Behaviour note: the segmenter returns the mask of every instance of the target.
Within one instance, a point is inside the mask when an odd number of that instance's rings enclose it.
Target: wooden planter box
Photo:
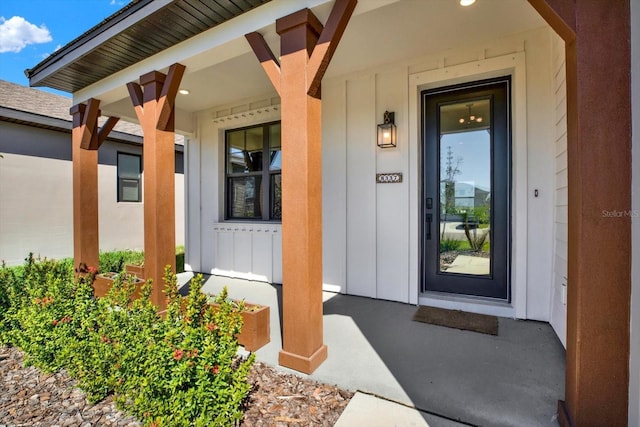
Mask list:
[[[242,332],[238,336],[238,342],[244,346],[246,350],[254,352],[270,342],[270,307],[268,306],[245,303],[245,310],[241,313],[243,320]]]
[[[117,273],[104,273],[96,275],[93,282],[94,294],[97,297],[104,297],[108,293],[112,286],[117,276]],[[132,295],[132,299],[136,299],[140,298],[141,292],[141,288],[145,281],[139,278],[135,281],[136,287]]]
[[[125,272],[129,274],[133,275],[141,279],[145,279],[146,278],[144,272],[144,266],[140,265],[126,264],[125,267]]]
[[[260,305],[244,302],[245,310],[240,313],[242,317],[243,321],[242,331],[237,337],[239,344],[243,345],[246,350],[253,352],[257,350],[270,342],[270,307],[265,305]],[[217,307],[217,304],[211,303],[212,307]]]

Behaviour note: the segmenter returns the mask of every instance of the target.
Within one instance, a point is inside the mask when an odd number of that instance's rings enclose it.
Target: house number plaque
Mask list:
[[[401,183],[403,175],[400,171],[399,173],[384,173],[376,174],[376,183],[382,184],[385,183]]]

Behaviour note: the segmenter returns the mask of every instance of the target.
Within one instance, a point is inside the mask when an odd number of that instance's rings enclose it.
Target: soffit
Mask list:
[[[84,88],[130,66],[209,29],[217,26],[271,0],[134,0],[125,7],[50,56],[30,70],[25,71],[32,86],[44,86],[72,93]]]

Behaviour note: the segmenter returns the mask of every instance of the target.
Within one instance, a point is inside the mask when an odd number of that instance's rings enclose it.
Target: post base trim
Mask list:
[[[573,427],[574,425],[573,423],[565,401],[559,400],[558,403],[558,421],[561,427]]]
[[[309,374],[314,372],[327,358],[328,354],[327,346],[323,344],[323,345],[310,356],[304,356],[288,352],[283,349],[279,354],[279,365],[304,373]]]

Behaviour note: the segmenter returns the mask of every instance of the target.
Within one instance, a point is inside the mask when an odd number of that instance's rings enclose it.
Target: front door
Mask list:
[[[509,300],[510,186],[510,77],[506,77],[422,92],[423,186],[422,292],[432,291]]]

